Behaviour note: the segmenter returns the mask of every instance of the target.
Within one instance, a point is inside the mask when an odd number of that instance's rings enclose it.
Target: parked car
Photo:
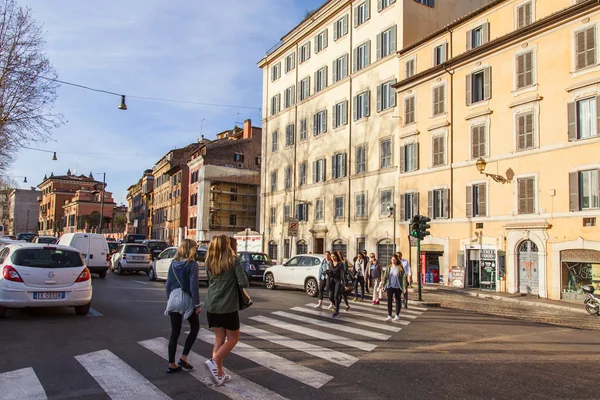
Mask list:
[[[7,239],[16,240],[16,236],[10,235],[4,235],[0,238],[5,239]]]
[[[325,262],[325,258],[323,255],[303,254],[305,255],[297,255],[280,265],[275,265],[270,267],[265,270],[263,277],[264,282],[267,289],[274,289],[279,286],[282,286],[303,289],[309,296],[316,297],[318,294],[318,273],[321,263]]]
[[[161,280],[166,280],[171,262],[174,258],[176,253],[177,247],[169,247],[162,252],[154,261],[152,266],[148,272],[148,277],[150,281]],[[207,275],[205,262],[208,249],[207,247],[201,246],[196,250],[196,260],[198,264],[199,274],[199,282],[204,282],[208,283],[208,279]]]
[[[148,238],[147,237],[147,236],[143,234],[126,234],[123,239],[122,243],[140,243]]]
[[[141,242],[148,247],[151,253],[152,257],[153,260],[168,247],[167,243],[165,241],[161,240],[145,240]]]
[[[74,307],[76,315],[85,315],[89,312],[92,296],[91,273],[85,265],[81,253],[75,249],[67,246],[23,243],[14,243],[6,246],[0,250],[0,264],[4,265],[0,279],[0,317],[4,317],[8,309],[31,307]]]
[[[52,236],[37,236],[33,239],[32,243],[52,244],[54,244],[58,243],[59,238]]]
[[[59,245],[73,247],[81,252],[85,263],[91,273],[97,273],[100,278],[105,278],[109,267],[110,253],[109,255],[108,245],[104,236],[100,234],[86,233],[67,233],[62,235],[58,242]]]
[[[37,235],[38,234],[32,233],[20,233],[18,234],[17,235],[16,240],[23,240],[27,242],[32,242]]]
[[[258,252],[240,251],[238,254],[240,258],[240,261],[249,280],[256,279],[262,280],[265,270],[270,266],[274,264],[270,259],[267,254]]]
[[[149,273],[149,270],[152,266],[152,258],[149,250],[147,246],[141,244],[125,243],[120,245],[112,256],[112,268],[118,275],[122,275],[125,272],[131,272],[138,273],[141,271]]]

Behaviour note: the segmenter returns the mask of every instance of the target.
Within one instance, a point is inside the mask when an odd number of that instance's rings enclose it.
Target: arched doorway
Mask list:
[[[345,259],[347,256],[347,245],[340,239],[336,239],[332,244],[332,251],[337,252],[335,251],[340,251],[344,257]]]
[[[539,258],[537,245],[532,240],[525,240],[519,244],[517,255],[518,256],[519,274],[519,289],[520,293],[529,294],[539,294]]]
[[[377,248],[377,257],[379,262],[382,267],[389,265],[391,258],[394,253],[394,247],[392,239],[383,239],[378,243]]]
[[[306,241],[302,240],[300,240],[296,242],[297,248],[296,254],[307,254],[308,252],[308,247]]]

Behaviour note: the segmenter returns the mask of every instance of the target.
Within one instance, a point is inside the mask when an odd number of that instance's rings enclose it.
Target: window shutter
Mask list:
[[[356,27],[358,26],[359,18],[358,20],[359,15],[358,10],[358,6],[354,8],[354,27]]]
[[[518,214],[528,213],[527,212],[527,202],[526,198],[527,186],[527,179],[518,179],[518,211],[517,209]]]
[[[465,206],[466,212],[466,217],[470,219],[473,215],[473,206],[472,201],[473,193],[472,186],[467,186],[466,189],[466,208]]]
[[[586,65],[588,66],[592,65],[596,63],[595,36],[595,27],[586,30],[587,41],[586,52]]]
[[[439,158],[440,145],[440,141],[441,137],[435,137],[437,138],[433,138],[433,145],[432,160],[432,164],[433,166],[437,166],[441,164]]]
[[[323,116],[321,120],[321,132],[323,133],[327,132],[327,113],[326,109],[323,113]]]
[[[338,156],[334,155],[332,157],[332,178],[334,179],[339,177],[338,173],[337,172],[338,165],[337,164],[337,157]]]
[[[290,89],[290,100],[291,104],[289,105],[294,105],[295,103],[295,86],[291,86]]]
[[[413,157],[412,164],[414,168],[414,170],[418,170],[419,168],[419,144],[418,142],[413,144]]]
[[[441,62],[443,63],[447,61],[448,43],[444,43],[441,48]]]
[[[328,47],[328,28],[327,28],[324,30],[323,45],[322,47],[324,48]]]
[[[326,177],[326,158],[323,158],[322,160],[323,166],[322,164],[321,175],[321,181],[325,181]]]
[[[328,66],[325,66],[324,69],[324,84],[323,88],[326,88],[328,85]]]
[[[349,18],[348,14],[346,14],[343,19],[343,25],[342,23],[343,29],[343,31],[342,36],[347,34],[348,32],[348,18]]]
[[[440,114],[445,112],[446,111],[445,106],[445,86],[441,86],[438,88],[439,92],[439,96],[438,100],[439,100],[438,110]]]
[[[435,87],[433,90],[433,114],[434,116],[439,114],[440,113],[438,105],[439,103],[439,92],[438,87]]]
[[[383,8],[383,0],[378,0],[378,12],[380,12]]]
[[[570,172],[569,175],[569,207],[570,211],[579,211],[580,207],[579,200],[579,192],[580,194],[579,185],[579,172]]]
[[[333,83],[337,82],[338,78],[337,73],[338,67],[337,69],[338,61],[339,60],[334,60],[332,64],[332,83]]]
[[[376,59],[379,60],[382,56],[381,41],[382,43],[382,35],[381,33],[376,35]]]
[[[406,220],[405,203],[405,199],[406,195],[405,194],[401,194],[400,197],[400,213],[399,217],[400,221],[404,221]]]
[[[366,6],[365,21],[370,19],[371,3],[371,1],[370,0],[366,0]]]
[[[470,30],[466,32],[466,41],[467,45],[466,46],[468,51],[472,49],[472,30]]]
[[[443,192],[443,204],[442,217],[445,218],[449,218],[449,190],[451,189],[444,189]]]
[[[342,124],[345,125],[348,123],[347,118],[348,102],[347,100],[343,103],[343,105]]]
[[[600,96],[597,96],[596,99],[596,115],[597,123],[596,121],[597,134],[600,135]]]
[[[392,52],[395,52],[397,49],[396,45],[397,41],[397,25],[395,25],[391,28],[390,39],[390,48]]]
[[[277,74],[277,78],[280,78],[281,76],[281,62],[278,63]]]
[[[381,110],[381,103],[382,85],[378,85],[377,87],[377,91],[376,102],[377,112],[380,112]]]
[[[365,101],[365,115],[366,117],[370,116],[370,98],[371,98],[370,94],[370,90],[368,90],[367,92],[366,90]]]
[[[484,44],[490,41],[490,26],[489,22],[487,22],[482,25],[482,44]]]
[[[402,146],[400,150],[400,172],[403,173],[406,171],[405,165],[406,163],[405,157],[406,151],[406,146]]]
[[[479,184],[478,201],[478,216],[486,216],[487,214],[486,206],[487,202],[486,185],[484,184]]]
[[[431,190],[429,191],[428,192],[428,217],[432,219],[434,219],[435,215],[434,214],[434,192],[435,191]]]
[[[472,75],[470,74],[466,76],[466,104],[468,107],[471,103],[472,99],[472,86],[471,88],[472,82]]]
[[[580,69],[586,67],[586,61],[585,30],[580,32],[576,33],[575,43],[576,51],[576,69]]]
[[[517,88],[521,88],[525,86],[525,54],[524,54],[517,56]]]
[[[318,135],[316,134],[320,131],[319,130],[318,113],[315,113],[313,117],[314,121],[313,128],[313,135]]]
[[[410,77],[411,76],[410,71],[411,73],[410,65],[410,61],[406,61],[405,64],[405,76],[404,74],[405,79]]]
[[[370,65],[371,57],[371,40],[367,41],[366,50],[366,65]]]
[[[343,153],[342,156],[341,174],[342,177],[345,177],[346,175],[347,154],[348,153]]]
[[[358,96],[354,96],[353,99],[353,121],[356,121],[358,118],[358,109],[357,105],[358,101]]]
[[[318,84],[319,78],[319,71],[318,71],[314,73],[313,91],[313,93],[317,93],[318,89],[317,82]]]
[[[412,215],[418,215],[419,213],[419,194],[418,192],[412,194],[413,198],[413,211]]]
[[[317,170],[316,166],[317,162],[315,161],[313,161],[312,164],[312,181],[313,183],[317,182]]]
[[[337,22],[333,24],[333,38],[335,42],[339,37],[338,28],[338,22]]]
[[[389,101],[390,107],[395,107],[396,105],[396,89],[393,88],[393,84],[394,86],[397,82],[397,79],[393,79],[390,84],[390,90],[389,95],[390,97]],[[600,116],[600,111],[599,114]]]
[[[525,18],[525,6],[521,6],[517,8],[517,28],[519,29],[525,26],[525,22],[524,24]]]
[[[339,126],[338,119],[337,109],[337,105],[334,105],[332,108],[332,122],[333,128],[337,128]]]
[[[488,67],[484,69],[484,99],[487,99],[486,100],[491,98],[491,81],[492,83],[491,76],[491,67]]]
[[[356,72],[357,70],[358,52],[358,48],[355,48],[353,51],[353,60],[352,72]]]
[[[342,68],[341,75],[340,79],[344,78],[347,76],[348,76],[348,54],[346,54],[343,58],[343,64]]]
[[[291,68],[289,69],[293,69],[295,68],[296,58],[296,53],[292,53],[291,58],[292,62],[291,60]]]
[[[298,82],[297,84],[298,88],[297,95],[298,95],[298,99],[296,100],[301,101],[302,99],[302,86],[301,82]]]
[[[577,140],[577,111],[576,102],[569,102],[568,105],[568,140],[573,141]]]

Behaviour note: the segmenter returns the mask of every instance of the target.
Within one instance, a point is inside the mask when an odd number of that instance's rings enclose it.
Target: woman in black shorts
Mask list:
[[[206,260],[207,273],[209,280],[209,286],[204,306],[207,312],[208,326],[214,330],[215,340],[212,358],[206,361],[205,366],[208,370],[212,379],[217,385],[221,385],[232,378],[223,372],[223,359],[238,343],[240,335],[238,284],[245,288],[249,286],[249,282],[240,261],[232,247],[230,239],[224,235],[218,235],[212,239],[209,245]]]

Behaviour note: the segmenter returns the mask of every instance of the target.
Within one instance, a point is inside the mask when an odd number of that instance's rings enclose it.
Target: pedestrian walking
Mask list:
[[[364,300],[365,286],[365,278],[366,262],[364,258],[362,253],[358,253],[353,267],[354,281],[354,301],[358,301],[358,286],[360,283],[361,289],[361,301]]]
[[[340,251],[336,252],[338,259],[342,264],[343,268],[342,279],[342,289],[341,294],[346,306],[346,311],[349,311],[350,308],[348,298],[348,293],[346,289],[346,284],[349,282],[353,282],[353,277],[350,273],[351,266]]]
[[[318,304],[314,307],[321,310],[322,306],[325,289],[328,288],[328,279],[326,271],[332,267],[331,251],[325,251],[325,260],[321,263],[318,274],[319,283],[318,292]],[[333,309],[335,303],[331,302],[329,309]]]
[[[178,248],[168,271],[166,286],[166,290],[168,301],[165,313],[170,317],[171,333],[168,348],[168,363],[167,373],[179,372],[182,368],[189,369],[194,368],[188,361],[188,356],[195,341],[200,328],[199,317],[198,315],[201,311],[198,282],[198,266],[195,260],[196,251],[198,246],[196,242],[186,238]],[[190,331],[187,337],[181,357],[176,364],[175,358],[178,341],[184,319],[188,320],[190,327]]]
[[[397,252],[397,255],[404,270],[407,277],[409,286],[411,286],[413,281],[411,267],[409,263],[406,259],[403,258],[403,256],[402,252]],[[406,291],[403,296],[404,306],[406,308],[408,308],[408,291]]]
[[[334,305],[334,311],[333,316],[334,318],[339,316],[340,305],[342,298],[342,291],[344,291],[343,283],[344,267],[337,254],[335,251],[331,256],[332,260],[331,268],[326,271],[329,276],[329,283],[330,299]]]
[[[207,273],[209,280],[209,285],[205,303],[209,328],[213,328],[215,339],[212,357],[204,363],[214,383],[219,386],[232,379],[230,375],[224,374],[223,367],[224,358],[229,354],[239,341],[240,335],[239,308],[239,285],[246,289],[250,284],[239,259],[232,248],[230,239],[224,235],[218,235],[212,239],[209,245],[206,260]]]
[[[406,293],[408,286],[408,280],[404,270],[397,256],[393,254],[389,266],[383,270],[382,279],[382,283],[387,294],[388,298],[388,316],[386,319],[386,323],[392,320],[392,309],[394,298],[396,303],[394,321],[398,321],[402,303],[401,300],[401,293]]]
[[[378,305],[382,296],[381,289],[382,289],[381,280],[381,276],[382,270],[381,266],[374,253],[370,253],[370,259],[368,262],[368,275],[370,276],[373,283],[373,305]]]

